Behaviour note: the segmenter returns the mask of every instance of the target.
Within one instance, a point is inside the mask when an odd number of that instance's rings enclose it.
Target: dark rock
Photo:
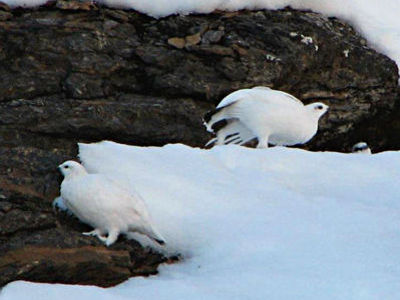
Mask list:
[[[0,10],[3,11],[10,12],[11,10],[9,6],[5,3],[1,1],[0,2]]]
[[[140,275],[145,276],[157,273],[157,266],[161,263],[166,261],[165,257],[149,249],[143,249],[136,241],[121,239],[116,245],[106,248],[94,237],[85,237],[78,232],[66,227],[55,227],[47,230],[38,230],[28,234],[20,234],[17,239],[14,235],[8,242],[7,247],[1,246],[2,254],[0,258],[0,286],[14,280],[25,280],[45,282],[54,282],[88,284],[106,287],[117,284],[133,275]]]
[[[224,13],[219,11],[208,15],[174,16],[157,20],[133,12],[98,7],[90,1],[59,1],[49,2],[40,9],[30,10],[20,9],[12,11],[5,4],[0,6],[0,162],[0,285],[19,279],[52,282],[92,284],[108,286],[121,282],[130,276],[155,274],[159,263],[167,260],[161,255],[141,247],[138,243],[121,238],[111,248],[105,248],[96,238],[83,236],[81,232],[89,229],[75,219],[52,212],[51,202],[58,194],[60,179],[55,169],[60,163],[77,156],[76,141],[89,142],[105,139],[137,145],[161,145],[178,142],[202,147],[210,137],[202,125],[202,116],[228,94],[237,89],[263,85],[289,92],[307,103],[318,100],[331,105],[331,112],[322,118],[319,132],[305,149],[348,151],[353,144],[361,140],[367,141],[375,151],[400,148],[397,132],[400,128],[400,111],[397,67],[394,62],[368,47],[366,41],[348,25],[334,18],[327,18],[315,13],[290,10]]]
[[[5,11],[1,11],[0,9],[0,21],[5,21],[11,19],[13,15],[12,14],[12,13]]]
[[[186,44],[185,45],[189,47],[195,45],[199,44],[201,40],[201,34],[199,33],[195,33],[197,34],[190,35],[185,37]]]
[[[84,1],[66,0],[58,0],[56,3],[56,7],[63,10],[88,10],[97,9],[97,7],[93,1],[89,0]]]
[[[185,39],[184,38],[174,37],[168,39],[168,44],[176,48],[181,49],[185,47],[186,43]]]
[[[217,43],[221,40],[225,33],[223,30],[210,30],[205,33],[202,38],[202,43],[206,44],[213,43]]]
[[[117,284],[132,276],[147,276],[157,273],[157,268],[160,263],[167,262],[167,258],[151,249],[140,246],[136,241],[128,240],[121,236],[117,243],[107,248],[95,237],[87,237],[80,233],[91,229],[73,217],[64,215],[56,215],[47,208],[43,212],[32,210],[25,210],[16,208],[3,215],[0,224],[0,275],[0,286],[15,280],[24,280],[45,282],[72,283],[99,285],[105,287]]]
[[[1,284],[7,283],[11,280],[19,279],[46,282],[63,282],[81,284],[95,284],[106,287],[114,285],[129,278],[130,274],[129,268],[130,264],[130,259],[128,251],[114,251],[97,247],[62,248],[27,246],[20,249],[11,251],[0,257],[0,269],[2,272]]]

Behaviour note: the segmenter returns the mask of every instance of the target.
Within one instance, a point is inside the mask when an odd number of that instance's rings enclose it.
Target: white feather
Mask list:
[[[52,205],[54,210],[57,211],[57,210],[66,212],[67,214],[71,215],[72,213],[67,207],[62,197],[56,197],[53,201]]]
[[[268,87],[261,86],[257,86],[250,89],[242,89],[234,92],[226,96],[216,107],[219,108],[226,106],[235,102],[241,99],[245,99],[249,97],[259,97],[263,98],[268,97],[271,102],[286,100],[291,100],[299,104],[304,105],[300,100],[293,96],[289,94],[282,91],[274,90]]]

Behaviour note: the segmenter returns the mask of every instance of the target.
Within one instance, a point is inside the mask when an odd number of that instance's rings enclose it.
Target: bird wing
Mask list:
[[[124,218],[129,229],[146,235],[160,244],[164,244],[165,242],[163,237],[153,225],[154,225],[145,202],[139,193],[138,193],[131,188],[129,190],[127,189],[117,181],[110,178],[109,180],[113,183],[114,186],[118,186],[122,193],[121,197],[124,201],[119,204],[118,211],[119,216]]]
[[[261,100],[265,101],[274,102],[285,102],[289,101],[297,105],[301,104],[299,105],[305,106],[302,102],[294,96],[282,91],[272,89],[268,87],[261,86],[257,86],[250,89],[242,89],[234,92],[228,95],[224,98],[222,100],[217,106],[217,108],[221,108],[225,106],[229,105],[242,99],[245,99],[250,97],[254,97]]]
[[[69,209],[83,221],[87,222],[94,217],[98,220],[110,214],[118,215],[119,214],[129,210],[131,214],[134,213],[141,217],[147,218],[148,216],[141,198],[129,192],[114,181],[102,174],[90,174],[78,179],[66,186],[68,188],[62,190],[62,197],[66,200],[66,204]]]
[[[298,99],[292,95],[289,94],[281,91],[278,91],[280,94],[288,100],[294,101],[295,103],[300,104],[303,106],[304,106],[303,102]]]
[[[147,208],[143,199],[138,192],[134,191],[132,187],[128,190],[125,186],[112,178],[106,176],[106,180],[112,187],[115,196],[113,197],[118,197],[118,209],[124,210],[128,210],[144,220],[148,220],[149,216]]]
[[[259,99],[266,102],[281,104],[286,103],[290,105],[291,104],[299,105],[304,106],[304,104],[298,99],[292,95],[289,94],[285,92],[264,87],[254,87],[256,88],[251,89],[249,93],[250,93],[252,97]]]
[[[241,99],[243,99],[249,97],[249,91],[252,91],[249,89],[243,89],[236,91],[228,95],[224,98],[221,101],[217,106],[216,108],[221,108],[227,106],[236,102]]]

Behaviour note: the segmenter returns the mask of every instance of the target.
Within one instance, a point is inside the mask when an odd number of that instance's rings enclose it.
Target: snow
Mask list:
[[[154,0],[150,1],[146,0],[100,0],[97,2],[113,7],[134,9],[154,17],[162,17],[174,14],[207,13],[211,12],[217,9],[221,10],[234,11],[242,9],[279,9],[290,6],[296,9],[309,9],[330,16],[334,16],[345,20],[354,26],[367,40],[371,46],[387,55],[395,61],[400,67],[400,19],[399,0],[331,0],[327,1],[315,0],[204,0],[200,1],[196,0]],[[35,6],[47,2],[47,0],[2,0],[12,6]]]
[[[301,36],[301,42],[305,44],[306,45],[312,45],[314,41],[313,41],[312,37],[306,36],[305,37],[302,33]],[[319,47],[318,45],[314,45],[315,51],[318,51]]]
[[[138,147],[105,142],[80,146],[81,159],[90,172],[109,172],[128,186],[135,186],[146,201],[155,222],[168,244],[166,251],[183,253],[184,260],[178,264],[161,266],[159,275],[146,278],[133,278],[113,288],[105,289],[95,287],[30,283],[19,281],[8,284],[0,294],[0,300],[28,299],[94,299],[98,300],[147,299],[319,299],[400,299],[400,205],[398,183],[400,179],[400,152],[387,152],[371,155],[364,155],[308,151],[278,147],[266,149],[252,149],[236,146],[223,146],[205,150],[177,144],[160,147]]]

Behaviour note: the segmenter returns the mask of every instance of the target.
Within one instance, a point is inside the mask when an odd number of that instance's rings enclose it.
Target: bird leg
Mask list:
[[[100,231],[99,229],[95,229],[89,232],[84,232],[81,234],[88,236],[95,236],[100,235]]]
[[[268,148],[268,136],[260,139],[259,140],[257,147],[257,148],[261,149],[266,148]]]
[[[117,240],[119,235],[119,231],[114,229],[115,230],[110,230],[108,234],[108,236],[105,240],[105,243],[107,247],[113,244]]]
[[[98,238],[103,242],[104,242],[108,239],[101,235],[104,233],[99,229],[95,229],[89,232],[84,232],[81,234],[88,236],[94,236]]]

